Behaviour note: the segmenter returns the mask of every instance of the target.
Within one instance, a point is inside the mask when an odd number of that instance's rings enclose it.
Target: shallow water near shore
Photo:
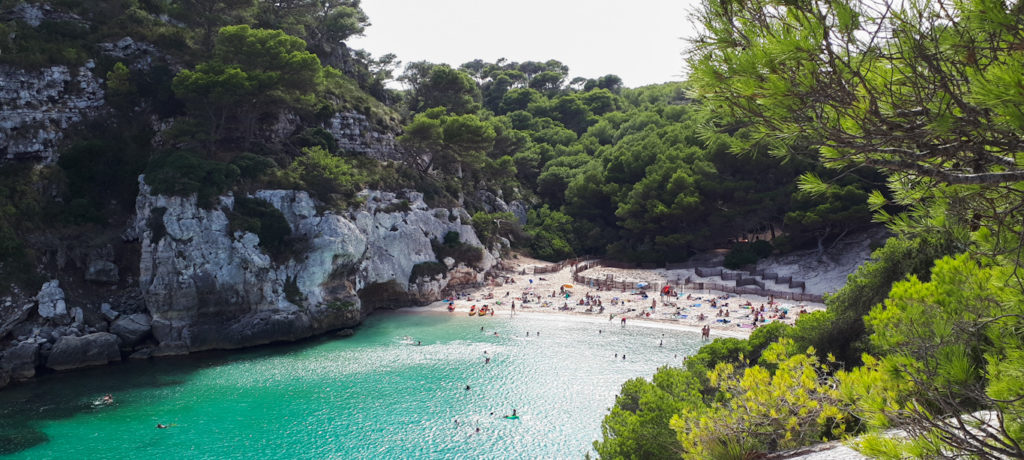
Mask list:
[[[469,317],[462,311],[454,313],[399,312],[375,314],[351,338],[318,338],[303,343],[122,364],[45,378],[0,391],[0,457],[5,458],[493,458],[582,458],[600,436],[600,424],[623,382],[633,377],[650,377],[661,365],[677,365],[700,346],[699,334],[631,324],[625,328],[601,318],[568,318],[556,315]],[[95,404],[106,393],[114,394],[114,405]],[[504,419],[515,408],[521,419]]]

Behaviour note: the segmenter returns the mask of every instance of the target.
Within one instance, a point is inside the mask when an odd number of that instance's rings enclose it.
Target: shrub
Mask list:
[[[249,153],[242,153],[236,157],[231,161],[231,165],[234,165],[239,171],[240,177],[244,179],[258,179],[271,170],[277,167],[277,164],[272,160],[266,157]]]
[[[152,189],[153,193],[167,195],[186,196],[193,193],[197,193],[197,201],[200,206],[211,209],[216,203],[215,198],[224,193],[233,186],[240,173],[236,166],[220,162],[203,159],[196,154],[185,151],[174,151],[156,155],[150,162],[145,171],[145,181]]]
[[[297,306],[304,306],[306,298],[301,292],[297,285],[296,277],[287,277],[282,289],[287,300],[291,303]]]
[[[344,201],[353,197],[361,187],[362,176],[345,159],[332,155],[321,147],[303,148],[304,155],[298,158],[289,166],[288,171],[293,174],[318,198],[326,202]]]
[[[276,258],[280,258],[286,255],[288,247],[288,238],[291,233],[290,226],[281,211],[275,208],[268,202],[261,199],[242,197],[236,197],[234,210],[225,212],[229,219],[229,230],[232,234],[237,231],[245,231],[255,233],[259,238],[259,245]]]
[[[749,243],[739,243],[735,244],[726,256],[723,264],[726,268],[735,269],[756,263],[760,259],[766,257],[772,253],[773,249],[771,243],[762,240]]]
[[[419,263],[414,266],[410,275],[409,282],[412,283],[421,278],[431,278],[439,274],[447,274],[447,267],[444,263],[432,261]]]
[[[313,147],[319,147],[327,151],[332,154],[337,154],[339,149],[337,141],[331,133],[322,128],[308,128],[299,133],[291,137],[291,142],[300,148]]]
[[[480,262],[483,257],[483,249],[479,247],[462,242],[458,232],[451,231],[445,234],[443,243],[439,243],[436,239],[431,242],[432,248],[438,261],[443,261],[446,257],[450,257],[458,263],[462,263],[468,265],[474,265]]]
[[[394,202],[382,208],[379,208],[376,212],[390,213],[401,212],[408,212],[412,209],[410,204],[408,200],[399,200],[401,201]]]
[[[499,236],[508,235],[519,232],[518,219],[511,212],[499,212],[493,213],[477,212],[472,217],[472,224],[480,240],[486,244],[493,244]]]

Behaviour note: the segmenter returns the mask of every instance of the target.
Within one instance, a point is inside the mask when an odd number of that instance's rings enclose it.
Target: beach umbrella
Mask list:
[[[572,289],[573,287],[573,285],[569,284],[565,284],[561,287],[568,289]]]
[[[638,283],[637,284],[637,288],[642,288],[648,286],[648,283],[644,282],[640,282]]]

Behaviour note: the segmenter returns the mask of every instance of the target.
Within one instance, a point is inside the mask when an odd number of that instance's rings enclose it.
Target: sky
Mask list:
[[[516,61],[557,59],[570,67],[570,78],[578,76],[595,78],[608,74],[619,75],[627,88],[681,80],[684,68],[681,53],[687,45],[682,38],[694,36],[694,27],[688,21],[689,12],[700,0],[363,0],[361,4],[371,23],[363,36],[350,39],[348,45],[364,49],[376,56],[394,52],[403,63],[423,60],[456,66],[478,58],[491,63],[503,57]]]

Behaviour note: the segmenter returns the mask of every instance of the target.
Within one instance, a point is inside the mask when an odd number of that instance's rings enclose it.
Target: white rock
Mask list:
[[[44,284],[37,295],[38,312],[41,317],[49,319],[67,315],[67,311],[64,292],[59,286],[59,280],[52,280],[45,283]]]

